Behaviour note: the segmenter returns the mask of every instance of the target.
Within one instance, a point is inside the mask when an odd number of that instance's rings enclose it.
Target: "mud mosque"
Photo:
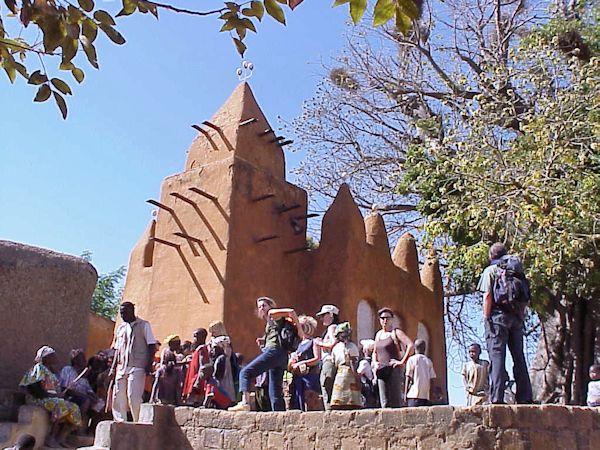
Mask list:
[[[147,200],[158,210],[131,254],[123,299],[135,302],[138,315],[150,321],[158,338],[174,333],[190,337],[194,330],[216,320],[223,320],[237,351],[253,358],[258,351],[254,339],[262,334],[262,323],[255,316],[255,298],[270,295],[281,306],[293,307],[300,313],[315,314],[323,303],[332,303],[340,307],[342,319],[352,322],[356,339],[372,338],[378,328],[376,311],[383,306],[393,307],[405,331],[413,339],[418,337],[426,340],[438,377],[436,386],[440,387],[447,403],[445,341],[443,315],[442,281],[437,261],[428,259],[420,270],[415,240],[409,233],[402,236],[391,255],[383,218],[377,212],[363,219],[347,185],[343,184],[322,220],[319,248],[312,250],[307,247],[306,223],[308,219],[306,191],[286,181],[283,147],[290,142],[275,133],[259,107],[248,83],[240,84],[213,118],[193,127],[199,132],[188,151],[184,171],[163,180],[159,200]]]

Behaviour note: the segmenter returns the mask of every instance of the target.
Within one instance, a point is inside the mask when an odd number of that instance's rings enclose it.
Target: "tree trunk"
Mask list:
[[[557,403],[577,405],[584,405],[586,401],[589,366],[595,362],[600,355],[600,323],[597,306],[595,300],[571,299],[556,297],[549,313],[540,315],[542,331],[531,371],[535,399],[543,403]]]

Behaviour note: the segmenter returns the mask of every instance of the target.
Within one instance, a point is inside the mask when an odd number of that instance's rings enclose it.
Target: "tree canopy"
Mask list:
[[[374,208],[388,215],[393,229],[416,228],[424,248],[436,248],[444,266],[450,336],[462,345],[477,336],[477,328],[471,325],[482,298],[470,294],[487,260],[488,245],[499,240],[524,259],[535,292],[533,305],[542,315],[542,331],[556,318],[555,335],[542,334],[544,363],[537,368],[549,383],[561,393],[542,396],[545,400],[581,403],[586,373],[600,336],[597,306],[600,293],[599,251],[600,196],[598,3],[558,2],[541,8],[519,0],[500,2],[493,0],[434,0],[425,4],[422,21],[405,36],[389,28],[363,30],[351,36],[346,52],[333,62],[316,96],[306,103],[302,116],[292,124],[299,146],[308,147],[309,156],[297,172],[309,190],[330,197],[341,180],[349,182],[363,208]]]
[[[296,8],[304,0],[259,0],[218,2],[215,8],[203,11],[180,7],[173,4],[142,0],[123,0],[120,10],[115,14],[100,8],[94,0],[17,0],[4,0],[4,5],[0,4],[0,64],[13,84],[18,75],[37,88],[34,102],[44,102],[53,97],[63,117],[67,118],[68,110],[65,96],[72,95],[72,90],[67,79],[71,77],[78,83],[83,83],[87,66],[99,69],[99,58],[94,44],[100,33],[104,34],[109,40],[118,45],[125,44],[125,38],[117,29],[116,19],[134,14],[151,14],[158,20],[160,10],[200,17],[213,17],[222,22],[221,32],[230,33],[237,52],[243,56],[247,48],[245,41],[248,31],[255,33],[265,14],[282,24],[286,25],[286,14],[283,7]],[[412,22],[420,16],[420,0],[377,0],[372,9],[374,25],[382,25],[395,18],[395,26],[403,32],[407,32]],[[367,0],[335,0],[334,6],[348,5],[351,18],[357,24],[368,9]]]

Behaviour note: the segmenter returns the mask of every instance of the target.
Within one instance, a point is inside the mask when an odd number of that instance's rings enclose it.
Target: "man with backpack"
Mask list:
[[[529,286],[524,274],[522,265],[518,257],[514,255],[508,255],[505,245],[501,243],[495,243],[490,247],[489,254],[490,264],[484,271],[480,279],[477,289],[483,293],[483,312],[487,347],[490,360],[490,401],[494,404],[504,404],[504,394],[508,376],[505,366],[506,348],[510,350],[514,364],[513,371],[516,384],[516,397],[517,403],[532,403],[532,390],[523,349],[524,321],[525,309],[530,299]]]

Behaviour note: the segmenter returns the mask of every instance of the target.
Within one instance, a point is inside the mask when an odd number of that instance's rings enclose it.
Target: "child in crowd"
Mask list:
[[[177,354],[169,348],[162,351],[160,367],[155,372],[156,381],[153,390],[152,401],[158,401],[163,404],[177,405],[180,403],[183,378],[181,369],[177,364]]]
[[[349,322],[345,322],[337,325],[335,332],[335,337],[338,342],[332,349],[332,356],[336,371],[331,400],[331,409],[356,409],[362,407],[362,403],[360,377],[357,372],[357,368],[359,356],[359,349],[351,340],[351,336],[352,330]]]
[[[487,402],[489,386],[488,380],[489,376],[489,362],[484,360],[480,359],[481,349],[480,344],[474,343],[469,346],[468,351],[470,361],[464,364],[462,371],[463,382],[467,395],[467,406],[481,405]]]
[[[372,366],[372,356],[375,345],[375,341],[372,339],[365,339],[360,341],[363,357],[359,362],[357,371],[361,378],[361,391],[363,398],[365,408],[375,408],[379,407],[379,397],[374,372]]]
[[[407,398],[409,407],[425,406],[429,405],[430,399],[431,379],[437,378],[431,360],[425,355],[426,347],[425,341],[421,339],[417,339],[414,344],[415,354],[410,357],[407,362],[406,367],[405,398]]]
[[[204,396],[204,402],[203,406],[206,408],[222,409],[226,409],[232,404],[232,400],[223,389],[221,389],[217,380],[213,377],[214,367],[212,363],[207,364],[202,366],[199,371],[199,378],[202,380],[205,387]]]
[[[588,385],[587,406],[594,407],[600,407],[600,365],[595,364],[591,366],[589,370],[589,376],[591,380]]]

